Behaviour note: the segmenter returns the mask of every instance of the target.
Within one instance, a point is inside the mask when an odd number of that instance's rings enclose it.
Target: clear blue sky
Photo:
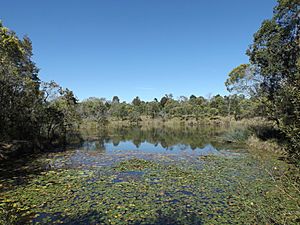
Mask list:
[[[80,100],[90,96],[111,98],[117,94],[122,100],[131,101],[136,95],[145,100],[151,100],[155,97],[161,97],[167,93],[173,93],[174,97],[178,97],[182,95],[188,96],[192,94],[206,96],[210,94],[227,94],[224,84],[228,73],[236,66],[249,61],[244,52],[252,41],[253,34],[259,27],[263,20],[271,17],[273,8],[276,4],[276,0],[104,0],[25,0],[2,0],[0,10],[0,18],[7,27],[16,31],[19,36],[28,35],[33,43],[34,60],[40,69],[40,78],[47,81],[54,80],[64,87],[71,89]]]

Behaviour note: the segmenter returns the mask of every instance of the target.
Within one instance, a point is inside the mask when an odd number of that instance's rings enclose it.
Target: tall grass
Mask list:
[[[250,129],[246,127],[234,127],[236,128],[232,128],[222,136],[222,140],[225,142],[232,143],[242,143],[246,142],[251,135],[252,133]]]

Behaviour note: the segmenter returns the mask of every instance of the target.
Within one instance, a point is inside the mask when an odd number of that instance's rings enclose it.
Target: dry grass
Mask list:
[[[270,152],[278,154],[286,153],[283,147],[281,146],[274,140],[263,141],[256,137],[256,136],[253,135],[248,138],[247,142],[246,142],[248,146],[250,151],[257,151]]]

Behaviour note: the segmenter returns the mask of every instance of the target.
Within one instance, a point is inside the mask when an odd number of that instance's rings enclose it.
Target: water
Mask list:
[[[169,147],[162,147],[161,143],[153,144],[147,141],[142,142],[137,145],[133,143],[133,140],[128,140],[124,141],[120,141],[117,145],[110,141],[105,142],[103,146],[99,146],[98,141],[85,141],[82,145],[81,149],[87,151],[95,151],[104,152],[110,154],[118,153],[121,151],[138,151],[146,153],[150,153],[171,154],[187,154],[200,155],[215,154],[219,154],[219,151],[215,147],[210,144],[207,144],[203,147],[199,147],[192,149],[190,145],[181,143],[176,144]]]
[[[21,217],[23,224],[53,224],[62,222],[66,224],[114,224],[139,224],[143,221],[147,224],[174,224],[182,220],[186,224],[199,224],[206,220],[211,223],[225,213],[230,216],[225,220],[229,224],[232,220],[227,199],[234,195],[238,184],[242,180],[248,183],[249,177],[257,176],[261,170],[255,163],[244,163],[249,161],[244,146],[223,143],[222,136],[228,128],[224,127],[177,127],[119,127],[97,130],[82,130],[82,139],[75,145],[70,146],[66,151],[51,153],[23,164],[7,179],[8,174],[14,171],[7,168],[1,181],[8,209],[17,202],[21,202],[18,206],[27,213]],[[31,172],[32,165],[36,165],[36,170]]]
[[[180,126],[176,127],[116,127],[107,129],[95,130],[87,130],[82,132],[83,141],[75,147],[73,145],[66,153],[63,157],[59,157],[55,159],[52,166],[59,168],[64,168],[68,167],[75,168],[84,168],[108,166],[126,160],[134,158],[139,158],[147,160],[166,161],[179,161],[186,160],[190,161],[197,160],[200,156],[215,155],[219,155],[229,157],[235,157],[244,152],[243,146],[236,146],[232,144],[225,144],[222,140],[222,136],[226,129],[223,127],[202,126],[204,127],[191,127]]]
[[[121,127],[83,132],[83,137],[84,141],[76,148],[85,151],[112,154],[129,151],[137,151],[143,153],[172,154],[204,155],[213,154],[218,154],[225,150],[238,150],[242,148],[242,146],[235,146],[231,144],[225,144],[222,140],[222,135],[227,129],[223,127],[209,127],[205,126],[201,127],[188,127],[181,126],[177,127]]]

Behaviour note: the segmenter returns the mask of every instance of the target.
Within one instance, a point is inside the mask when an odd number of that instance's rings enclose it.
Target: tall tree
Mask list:
[[[65,140],[67,129],[69,129],[76,119],[76,112],[75,108],[76,100],[72,91],[60,87],[54,82],[44,83],[39,80],[38,75],[38,69],[32,59],[32,47],[30,39],[27,36],[20,40],[15,33],[4,26],[0,22],[0,141],[8,142],[12,140],[20,140],[32,143],[34,147],[41,147],[45,144],[52,142],[55,138],[57,143]]]
[[[269,116],[276,120],[280,128],[287,136],[289,144],[288,150],[295,155],[300,156],[300,71],[300,9],[299,0],[278,0],[278,4],[274,10],[273,18],[263,22],[260,28],[254,35],[254,41],[248,50],[247,53],[250,58],[251,65],[255,67],[256,72],[263,76],[263,81],[262,86],[267,94],[271,109],[268,112]]]
[[[26,139],[30,140],[35,137],[37,131],[33,128],[37,121],[37,109],[41,103],[41,93],[39,89],[38,69],[37,68],[31,59],[32,55],[32,47],[29,38],[24,37],[21,41],[14,32],[3,26],[0,21],[0,110],[0,139],[10,138],[15,139]]]
[[[225,85],[226,86],[228,91],[235,94],[242,94],[246,96],[251,97],[256,96],[259,92],[260,87],[262,83],[262,76],[255,71],[255,67],[254,67],[249,64],[242,64],[232,70],[229,74],[229,78],[226,80]]]

